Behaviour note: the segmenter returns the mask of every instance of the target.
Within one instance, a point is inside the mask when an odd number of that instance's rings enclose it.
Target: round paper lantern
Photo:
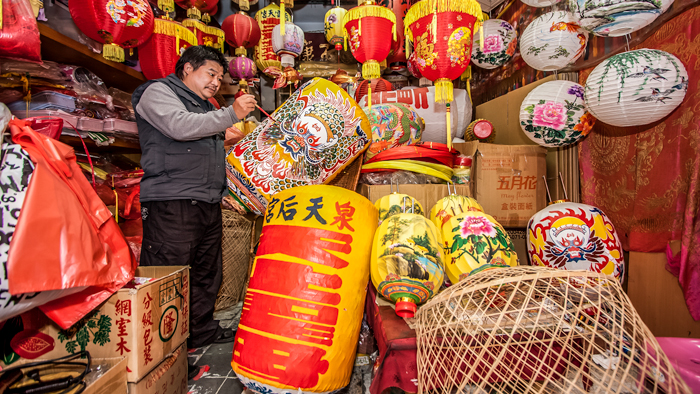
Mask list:
[[[372,141],[365,155],[367,161],[379,153],[390,148],[414,144],[420,141],[422,133],[425,127],[424,120],[410,107],[404,104],[397,103],[395,104],[382,104],[374,105],[368,112],[368,116],[372,130]]]
[[[534,7],[538,7],[538,8],[550,6],[554,4],[558,3],[562,0],[520,0],[525,4]]]
[[[338,7],[334,7],[325,14],[324,30],[326,39],[339,53],[343,48],[343,43],[344,41],[342,21],[347,12],[344,8]],[[338,60],[339,62],[340,56],[339,55]]]
[[[584,53],[588,37],[588,32],[577,24],[571,13],[559,11],[544,14],[537,18],[527,26],[521,37],[520,52],[525,62],[532,67],[538,70],[547,71],[559,70],[574,62]]]
[[[260,10],[255,15],[255,19],[259,25],[261,33],[261,37],[259,42],[255,47],[254,58],[257,68],[263,72],[269,67],[281,68],[281,63],[280,58],[275,52],[272,47],[272,34],[274,27],[280,24],[280,15],[284,15],[286,21],[291,22],[291,16],[285,12],[282,14],[278,5],[273,3]],[[274,78],[271,74],[270,76]]]
[[[446,253],[446,274],[451,283],[455,284],[466,277],[490,268],[518,265],[518,258],[513,245],[505,229],[491,216],[479,211],[469,211],[449,218],[445,223],[438,227],[442,237]]]
[[[601,0],[569,0],[569,8],[580,25],[595,35],[607,37],[623,36],[638,30],[650,24],[673,3],[673,0],[642,1],[636,0],[619,0],[615,1]]]
[[[197,19],[201,19],[206,22],[208,22],[208,15],[215,15],[218,11],[218,0],[175,0],[176,4],[187,11],[187,18]],[[207,15],[207,18],[202,16]]]
[[[589,205],[561,200],[552,203],[547,207],[533,215],[528,224],[527,231],[527,249],[531,264],[566,270],[585,270],[604,273],[623,281],[624,265],[623,250],[614,226],[607,216],[598,208]]]
[[[300,27],[290,22],[286,24],[285,33],[281,33],[281,25],[278,25],[273,28],[272,39],[272,47],[274,52],[281,57],[281,67],[294,67],[294,59],[300,55],[304,46],[304,33]]]
[[[188,47],[198,45],[197,36],[187,28],[176,22],[169,20],[157,18],[154,23],[154,30],[152,35],[143,45],[139,47],[139,60],[142,71],[147,80],[163,78],[170,74],[175,72],[175,66],[183,51]]]
[[[409,8],[409,1],[405,0],[387,0],[386,6],[394,13],[396,20],[396,27],[397,37],[392,46],[392,50],[386,60],[389,63],[402,63],[407,61],[407,57],[405,49],[405,40],[404,25],[403,21]]]
[[[444,281],[444,262],[440,235],[434,224],[421,215],[409,213],[401,213],[390,217],[380,225],[375,234],[370,263],[371,280],[380,295],[396,303],[396,314],[402,317],[413,317],[418,305],[427,301],[438,292]]]
[[[237,4],[242,11],[249,11],[250,7],[250,5],[254,5],[258,3],[258,0],[232,0],[233,2]]]
[[[380,62],[386,59],[391,49],[392,41],[389,37],[397,40],[396,25],[396,18],[393,12],[387,8],[376,5],[370,0],[364,4],[353,8],[347,12],[342,21],[344,36],[355,59],[362,63],[362,77],[367,80],[379,78],[381,74]]]
[[[182,20],[182,25],[191,30],[197,37],[199,45],[209,46],[215,48],[223,53],[224,51],[225,32],[221,29],[211,26],[209,26],[202,22],[196,19],[188,19],[190,18]]]
[[[506,21],[498,19],[489,19],[483,23],[481,29],[484,32],[475,32],[471,59],[474,64],[485,69],[492,69],[501,66],[510,60],[515,52],[517,45],[517,35],[515,29]],[[482,46],[482,36],[484,41]]]
[[[374,204],[378,211],[378,223],[380,224],[388,218],[401,213],[411,213],[419,215],[424,215],[425,211],[420,203],[412,197],[405,194],[395,192],[378,199]]]
[[[663,118],[672,112],[684,99],[688,86],[688,74],[681,61],[671,54],[660,50],[640,49],[619,54],[607,59],[595,68],[588,77],[584,91],[586,105],[591,114],[601,121],[614,126],[637,126],[652,123]]]
[[[247,52],[246,48],[251,48],[258,44],[261,36],[260,27],[256,20],[242,12],[227,16],[224,20],[221,27],[225,34],[226,41],[231,47],[235,48],[235,56],[246,56]]]
[[[544,147],[563,147],[576,143],[587,135],[595,122],[595,118],[585,110],[584,87],[574,82],[558,80],[545,83],[532,90],[523,101],[520,108],[520,120],[521,128],[532,141]]]
[[[244,80],[249,80],[255,78],[257,71],[255,64],[252,60],[246,57],[242,56],[238,56],[233,58],[229,63],[229,73],[233,79]]]
[[[470,197],[454,194],[450,194],[450,195],[439,200],[432,208],[430,212],[430,220],[440,229],[453,217],[463,213],[472,211],[483,212],[483,207],[478,203],[476,199]]]
[[[390,82],[382,78],[378,78],[371,81],[367,80],[360,82],[355,92],[355,99],[358,103],[369,91],[375,93],[394,90],[393,86]]]
[[[348,385],[355,361],[355,352],[362,322],[369,271],[370,252],[376,227],[377,211],[367,199],[352,191],[334,186],[316,185],[292,188],[276,194],[277,202],[267,210],[249,284],[234,343],[231,366],[242,384],[257,394],[302,394],[334,392]]]
[[[70,0],[69,9],[72,19],[80,30],[91,39],[103,43],[103,57],[111,61],[120,62],[125,61],[124,48],[134,48],[144,43],[154,31],[154,15],[147,0],[131,0],[127,2],[120,1],[115,3],[111,0]]]

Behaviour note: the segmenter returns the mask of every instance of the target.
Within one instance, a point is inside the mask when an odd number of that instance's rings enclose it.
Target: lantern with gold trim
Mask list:
[[[406,41],[413,41],[416,54],[416,63],[422,76],[434,82],[435,86],[435,99],[437,103],[443,103],[447,105],[446,117],[447,121],[448,147],[451,148],[450,105],[453,100],[453,80],[458,78],[466,69],[470,62],[473,37],[473,32],[477,31],[481,24],[481,7],[476,0],[422,0],[410,8],[404,21],[405,26]]]
[[[256,20],[247,15],[243,12],[230,15],[225,18],[221,26],[225,34],[226,41],[231,47],[235,48],[235,56],[246,56],[247,52],[246,48],[251,48],[258,44],[261,37],[260,27]]]
[[[70,0],[69,5],[69,10],[72,18],[80,30],[90,38],[104,44],[103,49],[103,56],[108,60],[122,63],[125,59],[124,48],[133,48],[142,44],[150,37],[154,29],[154,15],[147,0]]]
[[[198,45],[197,36],[187,28],[177,22],[165,19],[157,18],[155,21],[153,34],[143,45],[139,47],[139,59],[141,68],[144,75],[149,79],[156,79],[163,78],[170,74],[175,72],[175,66],[183,51],[188,47]]]
[[[286,21],[291,22],[291,16],[287,12],[282,13],[278,5],[273,3],[260,10],[255,15],[255,19],[258,23],[260,28],[261,34],[260,40],[258,44],[255,48],[254,58],[257,68],[263,71],[271,67],[281,69],[281,64],[280,57],[275,53],[272,47],[272,35],[274,27],[280,24],[280,16],[284,15]]]
[[[215,15],[218,11],[218,0],[175,0],[176,4],[187,11],[187,17],[193,19],[200,19],[207,24],[210,20],[210,15]]]
[[[237,4],[239,8],[243,11],[249,11],[250,7],[250,5],[254,5],[258,3],[258,0],[231,0],[236,4]]]
[[[225,34],[223,30],[212,26],[209,26],[202,22],[196,19],[184,19],[181,24],[189,29],[196,35],[199,45],[209,46],[222,52],[222,54],[224,50]]]
[[[344,8],[336,6],[330,10],[325,14],[324,25],[324,31],[326,40],[340,53],[343,48],[344,37],[343,34],[343,27],[342,22],[347,12]],[[338,56],[338,63],[340,60],[340,56]]]

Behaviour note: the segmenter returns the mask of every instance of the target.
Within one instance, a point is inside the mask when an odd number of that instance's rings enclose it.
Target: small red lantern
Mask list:
[[[258,44],[261,36],[261,31],[257,21],[243,12],[230,15],[225,18],[221,26],[225,34],[226,41],[231,47],[235,48],[235,55],[240,56],[245,56],[247,52],[246,48],[251,48]]]
[[[392,40],[384,39],[391,34],[393,40],[397,40],[396,27],[396,18],[392,11],[385,7],[379,6],[369,0],[365,4],[350,9],[342,20],[346,47],[348,39],[351,52],[356,59],[362,63],[362,75],[364,79],[375,79],[380,77],[381,73],[380,63],[386,59],[392,47]]]
[[[182,8],[187,10],[187,17],[193,19],[201,19],[207,24],[210,20],[209,15],[215,15],[218,11],[218,0],[175,0],[175,3]]]
[[[220,51],[223,53],[224,49],[225,34],[223,30],[212,26],[209,26],[202,22],[196,19],[188,19],[190,18],[182,20],[182,25],[191,30],[197,37],[198,44],[211,47]]]
[[[391,83],[385,79],[381,78],[378,78],[370,81],[368,80],[361,81],[355,92],[355,101],[359,103],[362,98],[370,92],[379,92],[390,91],[394,90]],[[370,98],[368,96],[368,103],[370,102]]]
[[[155,25],[153,34],[143,45],[139,47],[139,60],[143,74],[149,79],[156,79],[163,78],[175,71],[175,65],[184,50],[189,47],[198,45],[197,37],[189,29],[174,21],[159,18],[155,20]]]
[[[154,29],[154,15],[147,0],[70,0],[69,5],[69,10],[72,18],[80,30],[90,38],[104,44],[103,49],[103,57],[112,61],[123,62],[125,58],[124,48],[133,48],[142,44],[149,38]]]

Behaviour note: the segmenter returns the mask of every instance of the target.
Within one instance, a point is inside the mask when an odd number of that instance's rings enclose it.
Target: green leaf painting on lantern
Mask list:
[[[540,47],[531,46],[527,49],[527,53],[528,55],[533,54],[536,56],[537,56],[549,46],[549,43],[546,43],[546,44]]]
[[[515,253],[514,247],[512,243],[502,227],[496,223],[491,222],[488,218],[481,216],[465,216],[452,231],[456,233],[453,238],[453,242],[449,251],[451,255],[451,264],[455,264],[457,260],[466,255],[470,256],[475,262],[486,264],[500,264],[500,261],[494,261],[499,252],[509,258]]]
[[[558,46],[555,50],[554,54],[549,56],[548,58],[551,59],[556,59],[562,56],[567,57],[570,55],[569,51],[565,48],[562,46]]]

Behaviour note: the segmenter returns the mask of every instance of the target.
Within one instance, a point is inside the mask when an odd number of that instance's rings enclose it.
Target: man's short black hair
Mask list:
[[[192,46],[186,49],[176,64],[175,69],[176,74],[181,80],[184,79],[184,65],[189,62],[195,70],[204,65],[207,60],[213,61],[219,64],[223,67],[223,71],[225,74],[228,70],[226,59],[220,51],[208,46],[198,45],[200,46]]]

